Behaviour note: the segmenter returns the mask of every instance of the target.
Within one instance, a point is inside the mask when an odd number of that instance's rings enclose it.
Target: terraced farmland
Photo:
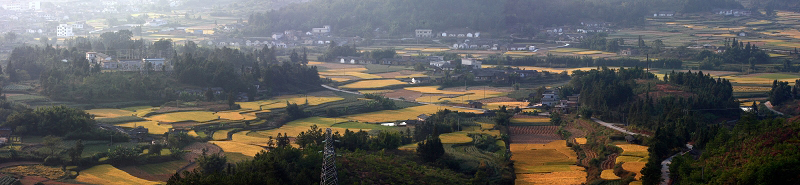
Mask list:
[[[81,171],[79,176],[75,179],[76,181],[91,184],[118,185],[152,185],[165,184],[162,182],[150,181],[138,178],[127,173],[112,166],[107,164],[103,164]]]

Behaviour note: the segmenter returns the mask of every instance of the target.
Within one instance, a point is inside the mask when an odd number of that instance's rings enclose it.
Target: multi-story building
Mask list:
[[[56,30],[57,30],[57,34],[56,32],[57,37],[72,37],[74,36],[73,29],[72,25],[68,24],[59,24],[59,25]]]

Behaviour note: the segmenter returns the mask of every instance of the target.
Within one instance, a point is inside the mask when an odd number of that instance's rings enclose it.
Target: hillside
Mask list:
[[[770,119],[758,121],[751,115],[745,115],[733,130],[721,128],[716,135],[715,139],[708,143],[705,150],[698,160],[691,159],[690,155],[674,158],[670,171],[677,173],[671,174],[678,184],[793,184],[800,181],[800,141],[800,122],[797,121],[798,117],[787,120],[781,119]]]

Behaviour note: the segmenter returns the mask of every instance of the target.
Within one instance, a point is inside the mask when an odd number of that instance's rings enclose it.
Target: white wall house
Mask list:
[[[321,28],[312,28],[311,34],[312,33],[320,34],[329,33],[331,30],[329,25],[325,25]]]
[[[72,25],[66,24],[59,24],[59,25],[56,30],[57,30],[57,34],[56,32],[57,37],[70,37],[74,36],[73,29]]]

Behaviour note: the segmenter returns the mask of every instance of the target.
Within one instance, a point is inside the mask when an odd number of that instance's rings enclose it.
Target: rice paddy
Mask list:
[[[518,107],[522,108],[526,107],[531,103],[527,102],[490,102],[492,103],[488,103],[484,104],[484,108],[487,109],[493,110],[498,109],[502,106],[506,106],[508,108],[514,108]]]
[[[79,182],[90,184],[120,185],[149,185],[166,184],[162,182],[150,181],[138,178],[127,173],[108,164],[103,164],[81,171],[79,176],[75,180]]]
[[[603,170],[600,177],[603,179],[608,180],[616,180],[621,179],[620,177],[615,174],[614,173],[612,169],[607,169],[609,170]]]
[[[380,76],[366,73],[362,72],[344,71],[339,72],[335,71],[326,71],[324,72],[319,72],[320,75],[327,76],[351,76],[356,77],[362,79],[378,79],[383,78]],[[366,70],[366,68],[363,69]]]
[[[639,180],[640,180],[642,176],[641,171],[644,167],[646,163],[647,162],[629,162],[622,164],[623,169],[627,171],[634,172],[636,173],[636,179]]]
[[[486,134],[494,136],[499,136],[500,134],[499,130],[487,130],[483,131],[477,130],[479,131],[463,131],[440,134],[439,137],[442,143],[445,144],[454,144],[469,143],[473,141],[473,139],[468,135],[471,134]]]
[[[112,118],[126,116],[130,116],[134,114],[132,111],[125,110],[119,109],[89,109],[91,110],[86,110],[86,112],[95,116],[95,117]]]
[[[337,118],[333,118],[311,117],[290,122],[278,128],[268,130],[247,132],[245,131],[234,134],[233,141],[241,142],[250,144],[254,142],[257,143],[266,142],[268,137],[271,136],[274,138],[279,134],[286,134],[291,137],[294,137],[298,135],[302,132],[308,131],[313,124],[323,129],[327,128],[331,128],[333,132],[338,132],[343,133],[346,128],[334,127],[335,123],[347,122],[347,119]],[[362,129],[365,130],[370,130],[368,129]]]
[[[346,116],[345,118],[351,120],[355,120],[363,122],[387,122],[399,120],[409,120],[414,119],[421,114],[432,114],[445,109],[462,112],[482,113],[482,111],[449,107],[434,105],[422,105],[396,110],[386,110],[375,112],[360,114]]]
[[[297,104],[304,104],[308,101],[308,104],[313,106],[318,105],[325,103],[337,101],[344,100],[344,98],[338,97],[329,97],[307,96],[302,96],[295,95],[291,96],[282,96],[273,98],[268,100],[264,100],[249,102],[237,102],[241,107],[242,109],[259,110],[264,110],[280,108],[286,108],[286,102]]]
[[[153,121],[141,121],[137,122],[132,122],[121,124],[117,124],[116,126],[132,128],[137,128],[135,127],[141,126],[147,129],[149,134],[154,134],[159,135],[163,134],[167,132],[172,128],[172,124],[160,124],[159,122]]]
[[[395,79],[383,79],[381,80],[365,80],[340,86],[340,88],[351,89],[367,89],[380,88],[395,85],[409,84]]]
[[[649,156],[648,149],[647,151],[648,147],[646,146],[637,145],[631,144],[622,144],[618,145],[615,145],[623,150],[622,156],[631,156],[640,157],[644,158]]]
[[[577,144],[581,144],[582,145],[587,143],[587,139],[585,138],[575,138],[575,141]]]
[[[512,158],[515,162],[515,172],[517,175],[516,184],[580,184],[585,182],[586,173],[583,168],[576,165],[577,156],[574,151],[570,150],[566,145],[566,140],[558,140],[547,144],[511,144],[510,147],[512,154]]]
[[[263,147],[246,144],[230,141],[209,141],[209,142],[218,146],[224,151],[226,152],[240,153],[246,156],[254,157],[254,156],[260,152],[265,151]]]
[[[215,120],[221,118],[213,113],[215,112],[205,111],[188,111],[186,112],[176,112],[160,114],[156,115],[146,118],[146,119],[155,121],[164,122],[171,122],[190,121],[205,122]]]

